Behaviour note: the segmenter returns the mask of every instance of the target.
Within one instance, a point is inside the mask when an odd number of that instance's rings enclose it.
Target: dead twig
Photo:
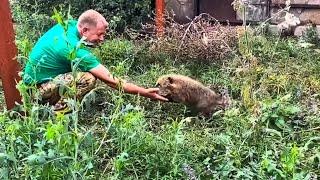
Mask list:
[[[192,60],[210,62],[215,62],[228,56],[233,53],[238,41],[238,37],[237,28],[227,25],[222,25],[213,17],[208,14],[204,13],[196,17],[186,24],[180,24],[174,21],[173,17],[169,15],[166,15],[165,22],[164,35],[160,37],[156,36],[156,28],[154,24],[147,24],[143,25],[142,35],[137,35],[137,32],[132,33],[132,37],[143,37],[142,41],[150,44],[148,45],[150,54],[165,54],[170,56],[175,61],[179,61]],[[141,39],[136,39],[139,43]],[[146,36],[145,32],[149,32]]]

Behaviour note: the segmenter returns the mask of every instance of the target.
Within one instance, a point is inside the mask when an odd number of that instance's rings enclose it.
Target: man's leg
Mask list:
[[[51,81],[41,84],[39,88],[42,99],[40,103],[43,104],[49,103],[51,105],[55,105],[55,109],[60,110],[58,109],[63,109],[65,106],[62,99],[67,98],[72,98],[72,97],[74,93],[70,92],[69,88],[71,87],[73,82],[74,82],[73,78],[72,73],[68,73],[60,75],[59,75]],[[77,73],[76,82],[76,95],[77,99],[81,100],[85,94],[86,94],[95,87],[96,79],[91,73],[85,72],[79,72]]]
[[[78,74],[76,82],[77,94],[77,98],[80,100],[89,92],[93,89],[94,89],[96,82],[96,78],[90,73],[86,72],[85,72],[78,73]]]

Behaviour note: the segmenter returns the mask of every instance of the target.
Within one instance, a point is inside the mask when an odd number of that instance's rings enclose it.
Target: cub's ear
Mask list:
[[[168,77],[169,83],[172,84],[174,80],[172,77]]]
[[[156,83],[155,87],[159,88],[160,87],[160,83]]]

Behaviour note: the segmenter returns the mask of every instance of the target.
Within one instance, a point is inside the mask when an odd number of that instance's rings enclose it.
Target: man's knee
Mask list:
[[[77,85],[83,88],[85,87],[90,88],[94,88],[94,87],[96,83],[96,77],[90,73],[88,72],[84,72],[86,73],[81,74],[81,76],[77,83]]]
[[[59,90],[57,85],[50,81],[51,82],[44,83],[38,86],[38,89],[40,93],[40,98],[41,96],[39,103],[41,104],[45,104],[50,103],[48,104],[53,105],[59,101],[61,97],[59,94]]]
[[[95,84],[96,83],[96,79],[97,79],[94,75],[89,72],[86,72],[86,74],[85,72],[83,76],[87,83],[88,82],[90,84]]]

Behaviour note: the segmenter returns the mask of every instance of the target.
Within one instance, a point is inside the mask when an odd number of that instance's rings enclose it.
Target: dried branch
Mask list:
[[[175,21],[173,17],[166,12],[164,34],[162,37],[157,37],[156,30],[156,26],[153,24],[144,24],[141,32],[130,32],[131,37],[133,37],[139,42],[143,36],[143,40],[149,42],[149,49],[150,53],[160,53],[168,55],[177,60],[196,60],[210,62],[225,58],[233,52],[237,44],[238,37],[237,28],[232,26],[220,24],[216,19],[208,14],[204,13],[197,16],[187,24],[180,24]]]

